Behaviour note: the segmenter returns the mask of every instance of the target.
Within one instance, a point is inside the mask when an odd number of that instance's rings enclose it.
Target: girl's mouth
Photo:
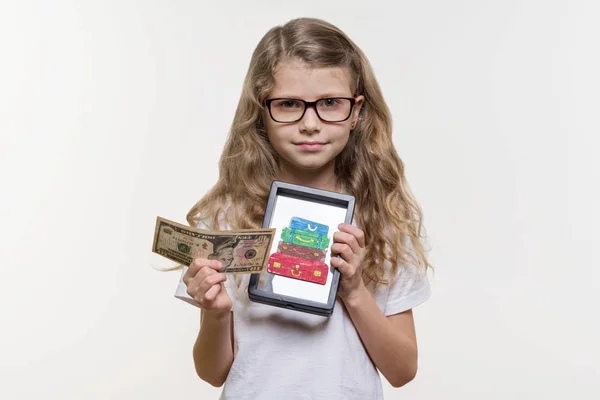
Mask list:
[[[300,142],[294,143],[295,146],[301,150],[308,151],[317,151],[324,147],[327,144],[323,142],[311,141],[304,141]]]

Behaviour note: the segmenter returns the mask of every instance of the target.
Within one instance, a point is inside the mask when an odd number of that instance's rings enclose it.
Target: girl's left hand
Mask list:
[[[339,230],[334,233],[333,238],[334,243],[331,248],[332,255],[331,260],[331,265],[339,270],[341,274],[338,295],[344,301],[353,296],[357,295],[364,286],[362,275],[362,266],[365,255],[365,240],[363,231],[351,225],[343,223],[338,226]],[[337,253],[342,257],[336,257]]]

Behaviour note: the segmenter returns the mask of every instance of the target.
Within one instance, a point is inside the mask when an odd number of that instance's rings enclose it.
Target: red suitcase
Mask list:
[[[270,256],[267,271],[273,274],[311,282],[323,285],[326,283],[329,266],[323,262],[315,260],[310,260],[280,253],[275,253]]]

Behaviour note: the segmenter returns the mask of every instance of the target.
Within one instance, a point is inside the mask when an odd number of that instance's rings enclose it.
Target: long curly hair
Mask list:
[[[190,226],[196,226],[202,221],[216,230],[223,222],[233,229],[256,228],[261,226],[270,187],[278,172],[280,159],[268,140],[264,118],[264,102],[274,84],[274,73],[280,62],[287,60],[299,60],[312,67],[345,67],[350,71],[354,93],[366,97],[359,120],[342,152],[335,160],[335,173],[343,189],[356,198],[355,222],[365,232],[366,252],[363,274],[364,282],[389,283],[388,276],[395,277],[400,264],[410,262],[425,270],[430,267],[423,245],[422,211],[412,195],[405,178],[404,165],[393,145],[391,115],[371,66],[363,52],[339,29],[326,21],[310,18],[300,18],[270,29],[261,40],[253,53],[233,122],[219,162],[219,179],[209,192],[194,205],[186,216]]]

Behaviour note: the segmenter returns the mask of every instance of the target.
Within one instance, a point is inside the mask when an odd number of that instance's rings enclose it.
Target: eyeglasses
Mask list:
[[[267,99],[265,103],[273,120],[280,123],[293,123],[302,119],[305,113],[307,108],[312,107],[320,119],[325,122],[342,122],[347,120],[351,115],[355,100],[355,98],[335,97],[321,99],[311,102],[293,98],[281,98]]]

